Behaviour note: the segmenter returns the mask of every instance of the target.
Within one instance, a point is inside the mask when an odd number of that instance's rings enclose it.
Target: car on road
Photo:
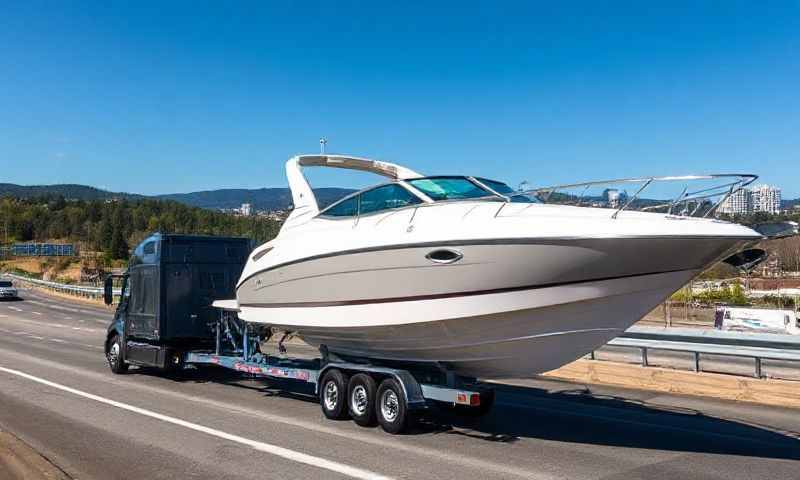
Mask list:
[[[14,286],[12,282],[8,280],[0,280],[0,299],[18,299],[18,290]]]

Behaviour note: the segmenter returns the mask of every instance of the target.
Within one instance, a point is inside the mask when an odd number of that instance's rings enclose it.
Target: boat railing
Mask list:
[[[616,218],[622,211],[631,210],[662,212],[676,216],[702,217],[707,218],[713,216],[724,202],[737,192],[755,181],[759,176],[751,174],[711,174],[703,175],[648,177],[594,181],[544,187],[521,191],[517,194],[531,196],[544,203],[550,203],[580,206],[599,206],[613,209],[612,218]],[[679,194],[669,196],[665,199],[652,199],[646,197],[646,192],[653,189],[655,185],[665,183],[684,184]],[[612,200],[609,194],[613,185],[619,187],[629,185],[637,189],[631,197],[625,192]],[[587,195],[590,189],[607,186],[600,196]]]

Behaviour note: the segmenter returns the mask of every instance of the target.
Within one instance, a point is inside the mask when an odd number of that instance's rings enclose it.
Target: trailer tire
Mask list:
[[[376,425],[376,419],[375,402],[377,387],[375,380],[369,375],[365,373],[359,373],[350,378],[348,385],[347,401],[349,413],[354,422],[359,425],[365,427],[370,427]]]
[[[335,420],[341,420],[347,418],[348,413],[347,400],[347,394],[348,378],[344,373],[337,369],[331,369],[325,373],[319,388],[319,400],[323,413],[327,418]]]
[[[399,434],[406,430],[410,422],[410,417],[403,388],[398,381],[393,378],[386,378],[381,383],[377,391],[375,406],[375,412],[378,421],[384,431],[391,434]]]
[[[106,357],[111,371],[116,374],[123,374],[127,372],[129,365],[124,361],[122,353],[122,347],[119,335],[113,335],[109,341],[108,352],[107,350]]]

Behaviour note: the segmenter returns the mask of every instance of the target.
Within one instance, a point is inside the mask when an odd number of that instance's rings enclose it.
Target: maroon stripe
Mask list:
[[[462,297],[531,290],[604,281],[613,280],[686,271],[682,269],[617,276],[596,278],[575,281],[563,282],[556,282],[544,284],[483,290],[423,295],[368,299],[362,299],[338,301],[296,302],[284,303],[280,302],[266,303],[241,303],[240,307],[269,308],[287,308],[344,306],[401,302]]]

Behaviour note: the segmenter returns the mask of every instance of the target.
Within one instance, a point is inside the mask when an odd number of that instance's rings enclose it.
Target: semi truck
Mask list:
[[[160,234],[156,233],[142,241],[133,251],[127,271],[121,275],[107,277],[104,286],[104,300],[107,305],[114,303],[114,281],[121,282],[121,291],[113,319],[108,328],[104,350],[111,371],[115,374],[126,374],[131,366],[148,368],[166,372],[209,366],[229,369],[268,381],[277,380],[277,387],[312,392],[317,397],[324,415],[331,419],[350,419],[363,426],[379,425],[388,433],[399,433],[408,429],[421,413],[443,407],[470,416],[486,414],[494,404],[494,390],[476,379],[458,376],[445,365],[438,363],[405,363],[369,358],[339,358],[324,345],[319,346],[319,355],[309,358],[293,357],[287,354],[284,341],[292,332],[277,331],[267,324],[251,323],[240,317],[235,296],[236,283],[253,247],[252,242],[246,238]],[[268,354],[267,343],[275,335],[280,335],[276,354]]]

